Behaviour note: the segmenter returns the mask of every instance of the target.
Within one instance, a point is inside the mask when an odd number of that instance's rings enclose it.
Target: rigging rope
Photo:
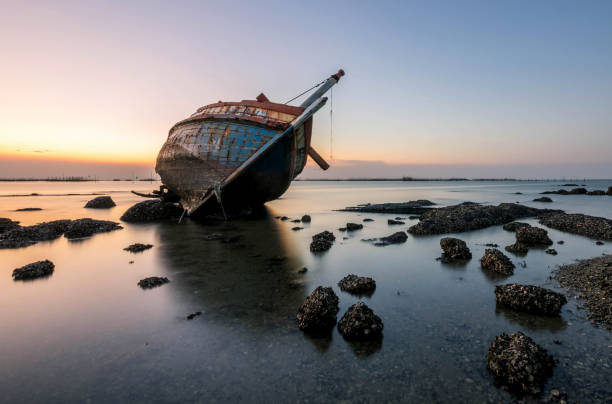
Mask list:
[[[328,79],[326,79],[312,87],[296,96],[283,104],[288,104],[296,99],[309,92],[323,84]]]
[[[333,160],[333,142],[332,144],[333,136],[333,86],[330,90],[330,157],[330,161]]]

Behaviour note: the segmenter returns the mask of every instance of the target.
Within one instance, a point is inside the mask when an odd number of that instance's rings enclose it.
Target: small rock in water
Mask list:
[[[484,256],[480,259],[481,267],[484,269],[490,270],[504,275],[512,275],[514,272],[514,265],[510,259],[500,251],[497,249],[486,249]]]
[[[516,243],[505,247],[505,250],[514,254],[519,255],[523,255],[527,254],[528,250],[528,247],[521,243],[517,242]]]
[[[147,244],[135,243],[123,249],[126,251],[133,252],[131,253],[136,253],[144,251],[153,247],[153,245],[151,244]]]
[[[557,244],[562,245],[564,244],[564,241],[563,240],[559,240],[557,243]]]
[[[25,208],[21,208],[14,210],[17,212],[22,212],[35,211],[39,211],[43,209],[41,208],[32,207],[29,207]]]
[[[556,255],[559,253],[554,249],[550,248],[545,250],[546,253],[552,255]]]
[[[502,226],[504,230],[514,232],[516,232],[517,229],[523,227],[529,227],[531,226],[527,223],[521,222],[512,222],[505,224]]]
[[[488,369],[500,383],[507,386],[511,390],[521,393],[534,394],[540,393],[543,385],[547,378],[551,376],[555,365],[553,359],[546,350],[538,345],[529,337],[519,331],[510,335],[503,333],[497,337],[490,347],[486,357]]]
[[[115,203],[110,196],[100,196],[93,199],[92,199],[86,203],[85,208],[104,209],[112,208],[113,207],[117,205]]]
[[[92,236],[93,234],[112,231],[124,228],[115,222],[100,220],[96,220],[88,218],[72,220],[64,233],[64,237],[70,239],[83,238]]]
[[[364,303],[360,301],[350,307],[338,323],[338,330],[343,336],[345,338],[349,340],[361,340],[376,339],[382,337],[383,324],[381,319]]]
[[[289,220],[289,217],[285,216],[281,216],[280,219],[281,221],[285,221]]]
[[[309,223],[311,222],[311,218],[310,215],[303,215],[301,219],[301,222],[305,223]]]
[[[354,231],[359,230],[363,228],[363,226],[362,224],[352,223],[347,223],[346,226],[346,230],[349,231]]]
[[[292,230],[294,231],[298,231],[303,229],[303,227],[295,226],[297,227],[293,227]]]
[[[13,270],[12,277],[16,280],[25,280],[34,279],[51,275],[54,270],[54,265],[51,261],[47,260],[43,260],[28,264],[22,267]]]
[[[369,218],[365,218],[364,217],[363,222],[372,222],[375,220],[370,218]]]
[[[551,198],[547,197],[542,197],[532,200],[535,202],[547,202],[549,203],[554,201]]]
[[[299,219],[295,219],[290,221],[293,223],[299,223],[302,221]]]
[[[133,260],[128,262],[129,264],[133,264],[135,262]]]
[[[542,246],[554,244],[548,236],[547,230],[537,227],[523,227],[516,230],[516,237],[517,241],[529,247],[532,246]]]
[[[445,237],[440,240],[440,245],[443,251],[441,258],[440,256],[442,262],[447,263],[451,262],[458,261],[468,260],[472,258],[472,254],[464,241],[456,238],[449,237]]]
[[[376,287],[376,281],[369,277],[360,277],[353,274],[349,274],[338,282],[340,289],[347,292],[355,294],[363,294],[370,293],[374,291]]]
[[[535,314],[548,315],[558,315],[563,305],[567,303],[565,296],[561,294],[548,289],[530,285],[511,284],[495,286],[496,302],[516,310]]]
[[[332,288],[319,286],[309,295],[299,309],[297,315],[298,324],[300,329],[309,332],[323,332],[331,330],[336,322],[336,317],[339,310],[338,304],[339,300]]]
[[[327,231],[323,231],[323,232],[316,234],[312,237],[312,241],[310,245],[310,252],[321,252],[329,250],[333,244],[335,237],[331,232]]]
[[[307,267],[304,267],[300,268],[297,272],[301,274],[305,273],[309,270],[308,269]]]
[[[159,277],[153,276],[155,277],[150,277],[143,279],[138,282],[138,286],[139,286],[143,289],[149,289],[153,288],[158,287],[169,282],[169,279],[165,277]]]
[[[175,204],[161,201],[161,200],[156,199],[154,200],[147,200],[134,205],[124,212],[120,219],[121,220],[127,222],[147,222],[160,220],[170,218],[179,218],[184,210]]]
[[[187,321],[188,320],[191,320],[198,316],[199,316],[203,313],[200,311],[198,311],[193,313],[186,316]]]
[[[603,243],[605,242],[597,240],[595,244],[600,246],[605,244]]]
[[[374,239],[376,247],[377,246],[386,246],[392,244],[397,244],[406,242],[408,238],[407,234],[404,232],[397,232],[388,236],[382,237],[378,239]]]
[[[587,195],[594,195],[599,196],[606,195],[606,192],[602,190],[595,190],[587,192]]]
[[[401,225],[405,224],[405,222],[397,220],[392,219],[388,219],[388,224],[391,225]]]

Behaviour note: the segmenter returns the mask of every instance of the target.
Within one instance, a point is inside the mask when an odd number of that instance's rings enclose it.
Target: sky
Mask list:
[[[262,91],[273,101],[284,102],[343,67],[347,74],[333,90],[333,126],[330,122],[330,103],[315,116],[312,145],[335,167],[323,173],[310,164],[302,176],[317,178],[402,176],[431,177],[612,178],[612,1],[399,1],[395,2],[199,1],[35,1],[19,2],[0,0],[0,177],[95,176],[99,178],[150,176],[157,154],[173,124],[210,102],[252,99]]]

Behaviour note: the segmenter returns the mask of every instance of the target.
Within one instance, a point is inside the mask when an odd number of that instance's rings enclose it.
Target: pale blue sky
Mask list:
[[[0,18],[0,45],[6,58],[0,66],[0,153],[30,158],[32,150],[48,149],[47,157],[153,162],[170,126],[202,105],[215,101],[252,98],[263,90],[271,100],[283,102],[342,67],[348,72],[334,91],[334,157],[338,160],[384,161],[391,164],[448,166],[450,176],[454,167],[469,165],[530,167],[525,176],[538,177],[538,167],[572,164],[599,168],[588,176],[612,178],[612,2],[522,1],[332,2],[113,2],[29,2],[25,4],[5,3]],[[329,112],[327,107],[316,116],[313,145],[324,155],[329,157]]]

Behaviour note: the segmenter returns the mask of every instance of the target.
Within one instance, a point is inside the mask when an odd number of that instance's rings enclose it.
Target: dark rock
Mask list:
[[[200,311],[198,311],[193,313],[186,316],[187,321],[188,320],[191,320],[198,316],[199,316],[203,313]]]
[[[150,277],[143,279],[138,282],[138,286],[139,286],[143,289],[149,289],[153,288],[158,287],[169,282],[169,279],[165,277],[157,277],[153,276],[155,277]]]
[[[372,222],[375,220],[370,218],[369,218],[365,218],[364,217],[363,222]]]
[[[29,207],[27,208],[21,208],[14,210],[17,212],[22,212],[37,211],[41,211],[42,209],[43,208]]]
[[[562,245],[564,244],[564,241],[563,240],[559,240],[557,243],[557,244]]]
[[[299,223],[302,221],[299,219],[295,219],[290,221],[293,223]]]
[[[458,261],[468,260],[472,258],[472,254],[464,241],[456,238],[449,237],[445,237],[440,240],[440,245],[443,251],[441,258],[441,261],[447,263],[451,262]]]
[[[388,224],[391,225],[401,225],[405,224],[405,222],[397,220],[392,219],[388,219]]]
[[[542,401],[545,403],[552,403],[567,404],[568,402],[568,396],[566,392],[560,392],[560,391],[556,389],[552,389],[548,396]]]
[[[342,227],[337,229],[341,232],[346,232],[347,230],[347,228],[346,227]]]
[[[72,221],[70,220],[57,220],[55,221],[45,222],[30,226],[23,226],[14,227],[10,230],[0,234],[0,249],[5,248],[20,248],[35,244],[40,241],[46,241],[58,238],[69,228]]]
[[[575,188],[571,190],[570,189],[569,194],[574,195],[582,195],[587,193],[587,190],[584,188]]]
[[[18,221],[14,221],[8,218],[0,218],[0,234],[13,230],[17,229],[21,227]]]
[[[598,196],[606,195],[606,192],[602,190],[595,190],[587,192],[587,195],[591,195]]]
[[[358,230],[363,229],[363,225],[362,224],[352,223],[347,223],[346,226],[346,230],[349,231],[354,231]]]
[[[484,256],[480,259],[481,267],[484,269],[493,271],[499,273],[503,275],[513,275],[515,267],[511,260],[505,255],[497,249],[486,249]]]
[[[608,187],[608,189],[606,193],[608,194],[606,195],[612,196],[612,186]]]
[[[336,322],[336,317],[339,310],[338,304],[339,300],[332,288],[319,286],[309,295],[299,309],[297,315],[298,324],[300,329],[310,332],[323,332],[331,330]]]
[[[106,209],[116,206],[115,202],[114,202],[110,196],[100,196],[91,200],[86,203],[85,208]]]
[[[289,217],[285,216],[281,216],[280,219],[281,221],[285,221],[289,220]]]
[[[562,189],[555,191],[549,191],[541,192],[541,194],[552,194],[565,195],[569,195],[569,191]]]
[[[123,249],[126,251],[133,252],[131,253],[136,253],[144,251],[153,247],[153,245],[151,244],[147,244],[135,243]]]
[[[54,264],[48,260],[38,261],[13,270],[12,277],[16,280],[26,280],[38,278],[48,276],[52,274],[54,270]]]
[[[329,250],[333,244],[335,237],[331,232],[327,231],[323,231],[323,232],[316,234],[312,237],[312,241],[310,245],[310,252],[321,252]]]
[[[515,192],[516,195],[522,195],[522,192]]]
[[[152,200],[147,200],[134,205],[124,212],[120,219],[120,220],[131,223],[155,221],[170,218],[179,218],[182,214],[184,210],[177,205],[172,203],[162,202],[161,200],[156,199]]]
[[[598,240],[595,244],[601,246],[599,245],[604,245],[604,242]]]
[[[304,267],[300,268],[297,272],[301,274],[305,273],[309,270],[308,269],[307,267]]]
[[[562,184],[562,186],[573,186],[577,187],[578,185],[579,184],[571,183],[565,183],[567,184]]]
[[[301,222],[305,223],[309,223],[311,222],[311,218],[310,215],[303,215],[301,219]]]
[[[410,221],[411,220],[420,219],[420,216],[414,215],[410,215],[412,216],[409,216]]]
[[[461,204],[437,209],[432,209],[422,214],[419,223],[409,228],[407,232],[418,235],[425,235],[451,233],[468,231],[480,229],[495,225],[505,224],[522,217],[535,216],[554,211],[546,209],[541,209],[533,208],[518,204],[508,203],[503,203],[497,206],[480,205],[472,202],[466,202]]]
[[[546,253],[552,255],[556,255],[559,253],[554,249],[550,248],[545,250]]]
[[[297,227],[293,227],[292,230],[294,231],[298,231],[303,229],[303,227],[295,226]]]
[[[494,243],[486,243],[485,246],[488,247],[498,248],[499,246],[498,244]]]
[[[519,255],[524,255],[528,253],[528,246],[518,242],[517,242],[513,244],[505,247],[505,250],[514,254]]]
[[[377,213],[415,214],[420,214],[430,209],[430,206],[435,205],[433,202],[426,200],[419,200],[415,201],[396,203],[368,204],[345,208],[340,211],[362,212]]]
[[[496,302],[516,310],[535,314],[548,315],[558,315],[563,305],[567,303],[567,299],[562,294],[543,288],[531,285],[509,284],[495,287]]]
[[[510,335],[503,333],[497,337],[490,347],[486,357],[488,368],[499,383],[507,386],[510,390],[525,394],[536,394],[540,393],[543,385],[548,377],[552,375],[555,364],[553,359],[546,350],[538,345],[529,337],[519,331]]]
[[[535,202],[553,202],[553,200],[551,198],[547,197],[542,197],[532,200]]]
[[[343,336],[345,338],[349,340],[362,340],[377,339],[382,337],[383,324],[380,318],[364,303],[360,301],[350,307],[340,320],[338,324],[338,330]]]
[[[349,274],[339,281],[338,284],[341,290],[351,293],[356,294],[366,294],[371,293],[375,290],[376,286],[376,281],[369,277],[360,277],[353,274]]]
[[[404,232],[397,232],[388,236],[382,237],[378,239],[374,239],[376,247],[377,246],[384,246],[392,244],[397,244],[406,242],[408,238],[407,234]]]
[[[405,218],[401,217],[395,217],[395,220],[405,220]]]
[[[124,228],[115,222],[100,220],[96,220],[88,218],[72,220],[64,233],[64,237],[71,239],[89,237],[97,233],[108,232]]]
[[[610,304],[612,297],[612,255],[608,254],[603,256],[581,261],[577,263],[562,266],[554,271],[554,278],[563,286],[575,292],[575,295],[585,301],[589,319],[596,324],[601,324],[612,332],[612,304]]]
[[[529,227],[531,226],[527,223],[519,222],[511,222],[503,225],[503,229],[507,231],[516,232],[517,229],[523,227]]]
[[[523,227],[516,230],[516,238],[517,242],[522,244],[528,247],[544,246],[553,244],[552,240],[548,236],[547,230],[541,228],[529,226],[530,227]]]
[[[597,239],[612,240],[612,220],[601,217],[597,217],[580,214],[551,213],[540,216],[539,222],[548,227],[562,231],[585,236]]]

